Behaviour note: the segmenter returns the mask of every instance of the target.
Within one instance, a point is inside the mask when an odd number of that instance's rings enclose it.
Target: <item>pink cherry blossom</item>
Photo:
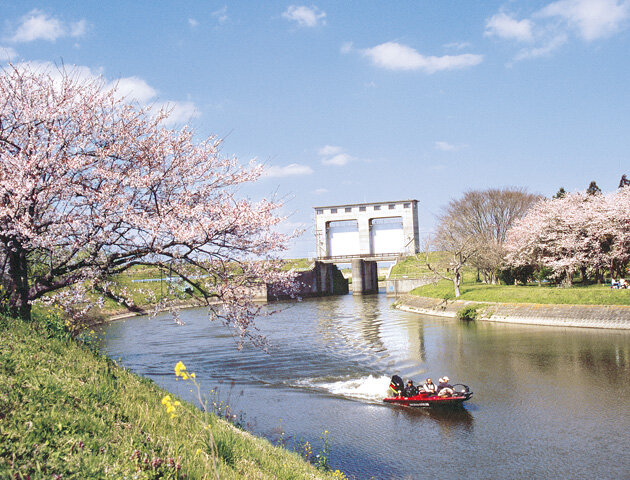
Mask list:
[[[14,313],[29,317],[31,303],[69,286],[102,283],[107,277],[139,264],[155,264],[183,277],[198,296],[210,304],[219,299],[223,305],[212,313],[236,328],[241,337],[251,336],[251,322],[260,309],[252,301],[251,289],[265,282],[291,286],[292,274],[280,270],[277,258],[292,236],[278,233],[274,227],[284,219],[277,214],[282,203],[270,200],[255,201],[237,197],[239,185],[257,180],[263,171],[255,162],[243,166],[234,158],[220,153],[221,141],[215,137],[196,142],[194,131],[186,126],[178,130],[164,128],[163,121],[169,114],[125,102],[100,79],[77,79],[64,72],[46,72],[27,66],[8,66],[0,74],[0,255],[5,298]]]
[[[589,195],[585,193],[572,193],[557,199],[544,199],[530,209],[526,216],[516,223],[509,233],[506,245],[508,265],[517,266],[529,265],[549,267],[553,272],[555,277],[564,279],[570,283],[573,273],[579,270],[594,272],[604,269],[609,270],[613,276],[623,275],[630,261],[630,187],[625,187],[605,195]]]

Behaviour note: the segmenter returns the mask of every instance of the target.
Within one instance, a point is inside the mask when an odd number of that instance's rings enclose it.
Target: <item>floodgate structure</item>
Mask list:
[[[328,265],[333,264],[352,264],[352,289],[354,294],[374,293],[378,291],[377,261],[395,261],[401,256],[416,255],[419,250],[418,200],[400,200],[398,201],[321,206],[315,207],[316,264]]]

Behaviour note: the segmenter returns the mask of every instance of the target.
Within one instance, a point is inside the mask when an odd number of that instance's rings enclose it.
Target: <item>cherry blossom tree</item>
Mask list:
[[[506,247],[507,253],[506,260],[509,265],[517,267],[526,265],[551,268],[555,278],[570,286],[574,272],[580,270],[589,271],[597,275],[600,270],[607,269],[614,275],[624,274],[630,260],[630,188],[626,187],[606,195],[593,195],[587,192],[571,193],[559,198],[540,200],[509,232]]]
[[[236,159],[220,154],[220,140],[214,137],[197,142],[191,128],[168,129],[163,126],[168,113],[129,103],[101,79],[76,78],[64,70],[51,72],[24,65],[10,65],[0,72],[0,259],[4,301],[12,313],[28,319],[33,302],[61,291],[67,296],[78,286],[103,284],[107,276],[122,272],[135,265],[155,265],[181,277],[198,297],[210,305],[220,301],[211,313],[236,329],[240,337],[256,338],[251,322],[260,309],[251,300],[251,289],[265,282],[290,287],[292,274],[281,271],[276,258],[292,236],[277,233],[279,202],[271,200],[253,201],[237,197],[239,185],[257,180],[262,172],[259,164],[240,165]]]

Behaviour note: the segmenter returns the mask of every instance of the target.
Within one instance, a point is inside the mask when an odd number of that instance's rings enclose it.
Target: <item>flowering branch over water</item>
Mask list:
[[[63,70],[49,71],[26,65],[10,65],[0,72],[0,273],[6,283],[5,298],[12,312],[28,319],[32,302],[63,291],[75,306],[89,303],[84,293],[91,288],[110,295],[107,278],[137,265],[150,265],[179,278],[189,287],[190,294],[211,307],[211,315],[233,328],[240,341],[247,338],[261,344],[262,338],[254,332],[252,321],[261,311],[253,301],[253,291],[268,282],[289,288],[294,274],[282,271],[278,257],[293,235],[278,233],[275,228],[284,218],[277,214],[282,202],[266,199],[256,202],[236,196],[239,186],[258,180],[263,167],[253,162],[243,166],[235,158],[221,154],[221,140],[213,136],[196,142],[194,131],[186,126],[178,130],[163,127],[169,111],[158,112],[130,103],[101,79],[82,79]],[[130,305],[123,291],[118,296]]]

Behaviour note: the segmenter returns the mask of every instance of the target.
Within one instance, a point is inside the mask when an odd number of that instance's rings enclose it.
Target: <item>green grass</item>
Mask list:
[[[429,277],[433,277],[434,273],[427,268],[426,261],[426,253],[422,252],[414,256],[409,256],[404,258],[395,265],[392,269],[390,278],[398,278],[407,277],[412,278]],[[429,261],[433,267],[447,265],[451,260],[450,255],[446,252],[429,252]],[[473,269],[465,266],[464,271],[473,271]]]
[[[191,296],[183,292],[183,282],[170,282],[171,288],[168,288],[169,283],[164,279],[169,275],[161,274],[157,267],[147,266],[134,266],[124,273],[108,278],[112,283],[111,290],[118,294],[126,291],[126,297],[130,298],[135,306],[146,308],[162,300],[166,300],[170,303],[185,304],[191,303]],[[113,315],[126,312],[126,308],[109,298],[104,298],[104,304],[102,308],[91,311],[90,316],[97,321],[102,320]],[[304,271],[312,267],[313,262],[305,258],[285,260],[284,270]],[[160,280],[162,281],[139,282],[146,279]],[[92,294],[94,300],[101,295]],[[195,275],[193,270],[190,275]]]
[[[289,259],[285,260],[285,264],[283,268],[285,270],[290,270],[292,269],[296,271],[303,271],[311,269],[313,265],[313,261],[306,258],[300,258],[296,259]]]
[[[526,286],[488,285],[465,279],[460,289],[462,295],[457,299],[482,302],[515,303],[560,304],[596,305],[630,305],[630,290],[614,290],[602,285],[576,286],[569,288],[561,288],[549,285],[537,286]],[[431,284],[414,289],[411,294],[425,297],[455,299],[452,282],[441,280],[436,284]],[[472,279],[474,275],[467,275]]]
[[[345,478],[343,474],[318,470],[295,453],[276,447],[184,402],[177,409],[177,414],[173,419],[161,402],[166,392],[149,380],[140,377],[116,365],[113,361],[68,338],[64,338],[63,329],[44,328],[44,323],[27,323],[0,316],[0,478],[23,479],[96,479],[213,478],[210,457],[210,431],[214,436],[218,452],[218,472],[221,479],[256,478],[260,479]],[[54,324],[54,318],[49,318],[47,323]]]

